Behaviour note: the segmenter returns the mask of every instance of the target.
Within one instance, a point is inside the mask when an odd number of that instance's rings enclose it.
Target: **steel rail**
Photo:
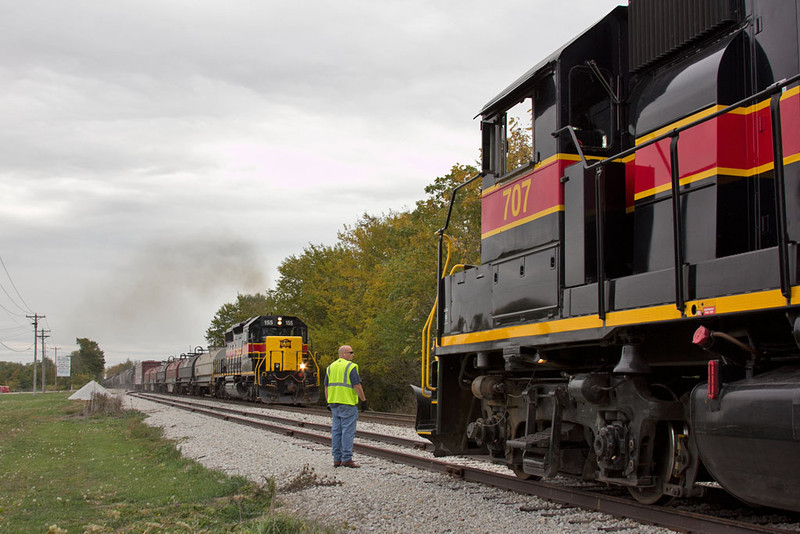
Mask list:
[[[300,427],[322,432],[330,432],[330,425],[305,421],[264,414],[254,413],[216,405],[201,404],[187,399],[178,399],[137,392],[129,394],[136,397],[198,412],[203,414],[208,410],[222,414],[228,414],[239,417],[249,417],[261,420],[268,420],[287,425]],[[364,439],[391,444],[412,449],[433,451],[434,445],[426,440],[412,439],[386,435],[362,430],[358,430],[355,436]],[[323,414],[329,414],[324,409]]]
[[[643,504],[634,501],[541,481],[522,480],[516,477],[467,466],[450,463],[428,457],[390,450],[356,442],[353,449],[359,453],[434,472],[446,474],[462,480],[537,497],[556,503],[608,514],[644,523],[686,532],[701,532],[709,534],[788,534],[792,531],[715,517],[686,511]],[[256,428],[325,445],[330,445],[330,436],[289,428],[266,422],[218,412],[210,408],[206,409],[189,406],[164,398],[144,398],[147,400]]]
[[[411,426],[415,423],[415,415],[404,414],[367,410],[360,414],[360,418],[368,419],[372,422],[377,422],[396,425]],[[328,409],[318,406],[278,406],[264,405],[271,409],[290,412],[303,413],[317,413],[321,415],[328,415]]]

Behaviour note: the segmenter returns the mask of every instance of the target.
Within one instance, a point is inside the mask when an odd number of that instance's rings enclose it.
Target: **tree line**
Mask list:
[[[96,342],[86,338],[76,338],[79,349],[70,353],[71,365],[71,381],[73,387],[80,387],[92,380],[100,381],[103,377],[105,364],[104,353]],[[0,385],[8,385],[12,391],[31,391],[33,387],[33,362],[24,364],[20,363],[0,361]],[[44,361],[45,371],[45,384],[48,389],[53,389],[55,384],[56,366],[52,360],[45,357]],[[37,382],[37,390],[41,390],[41,360],[36,364]],[[68,379],[63,378],[59,381],[65,389],[69,383]]]

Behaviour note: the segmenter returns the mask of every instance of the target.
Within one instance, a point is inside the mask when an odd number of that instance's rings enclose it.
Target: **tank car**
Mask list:
[[[174,361],[171,356],[171,358],[165,361],[162,361],[160,365],[156,370],[154,374],[153,391],[157,393],[167,393],[167,371],[170,364]]]
[[[175,388],[175,393],[180,394],[187,394],[191,392],[191,388],[195,371],[195,365],[200,356],[206,352],[204,348],[197,346],[192,353],[183,353],[180,357],[180,363],[178,367]]]
[[[448,272],[442,260],[448,220],[440,232],[437,308],[423,355],[422,385],[416,388],[417,432],[435,443],[437,454],[487,454],[525,479],[568,474],[624,487],[645,504],[702,494],[708,475],[743,502],[800,511],[800,174],[800,91],[798,87],[798,3],[794,0],[630,0],[539,63],[490,101],[480,110],[482,137],[481,190],[481,265],[463,265]],[[523,162],[509,151],[509,140],[518,124],[527,140]]]
[[[215,362],[224,359],[226,351],[224,348],[220,348],[210,347],[208,351],[201,354],[195,362],[193,375],[189,389],[189,394],[201,396],[208,395],[215,391],[214,378],[213,372],[215,367]]]
[[[143,372],[143,379],[142,390],[149,392],[155,392],[156,388],[157,374],[162,364],[163,363],[155,361],[155,364]]]
[[[215,361],[214,374],[215,391],[217,396],[254,400],[258,399],[267,404],[301,404],[316,403],[319,398],[319,371],[316,361],[308,350],[308,328],[299,318],[289,316],[267,315],[254,317],[233,326],[225,332],[226,350],[224,359]]]
[[[162,388],[164,393],[172,393],[176,392],[176,386],[177,382],[178,370],[182,362],[182,358],[173,356],[170,356],[167,361],[167,365],[165,370],[164,381]]]

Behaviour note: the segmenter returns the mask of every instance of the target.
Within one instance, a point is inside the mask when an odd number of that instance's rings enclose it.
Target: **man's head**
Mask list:
[[[338,353],[339,357],[349,360],[353,359],[354,352],[352,348],[348,345],[344,345],[339,348]]]

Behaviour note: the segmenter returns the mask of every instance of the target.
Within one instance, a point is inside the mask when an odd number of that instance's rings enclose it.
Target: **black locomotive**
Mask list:
[[[440,233],[438,298],[432,356],[423,350],[423,379],[417,391],[417,432],[434,443],[438,454],[487,454],[522,477],[550,477],[563,473],[626,487],[635,498],[647,503],[703,494],[703,481],[713,480],[745,502],[800,511],[800,175],[799,2],[795,0],[630,0],[527,72],[480,110],[482,135],[482,194],[481,266],[464,266],[445,276],[442,245],[447,222]],[[530,126],[526,160],[511,157],[508,141],[515,125]]]

